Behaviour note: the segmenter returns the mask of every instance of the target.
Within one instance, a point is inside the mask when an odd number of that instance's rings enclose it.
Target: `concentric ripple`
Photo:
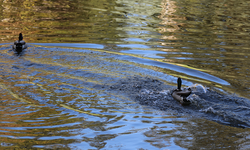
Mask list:
[[[20,56],[16,56],[9,48],[9,44],[7,47],[3,47],[0,54],[1,66],[0,92],[2,94],[0,102],[0,139],[1,147],[7,148],[50,149],[60,148],[69,149],[102,149],[115,149],[119,148],[124,149],[143,148],[148,147],[153,149],[160,148],[178,148],[182,147],[191,148],[197,144],[190,139],[198,138],[195,136],[204,136],[203,133],[189,133],[190,127],[194,130],[210,130],[211,126],[216,129],[224,127],[215,134],[223,132],[230,134],[237,134],[238,138],[232,138],[229,140],[237,143],[240,138],[248,135],[245,130],[229,127],[225,128],[223,125],[216,124],[213,122],[201,119],[191,120],[180,114],[174,114],[169,111],[160,111],[148,106],[143,106],[136,103],[125,95],[110,90],[113,84],[120,80],[132,75],[164,79],[170,84],[175,81],[175,77],[149,69],[149,67],[133,62],[132,56],[125,56],[104,52],[93,51],[81,49],[59,48],[30,47]],[[192,83],[188,81],[182,81],[186,85],[191,85]],[[202,122],[212,125],[203,127]],[[185,140],[177,140],[182,136]],[[204,143],[204,147],[207,147],[207,143]],[[218,143],[216,139],[212,142]],[[240,141],[244,144],[247,142]],[[131,57],[130,62],[128,57]]]

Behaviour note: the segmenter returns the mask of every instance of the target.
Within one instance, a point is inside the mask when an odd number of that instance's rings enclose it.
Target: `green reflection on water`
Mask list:
[[[160,18],[164,21],[160,22],[165,26],[160,27],[160,32],[164,40],[161,44],[168,47],[159,50],[169,52],[167,55],[161,54],[161,56],[166,57],[165,61],[180,64],[184,64],[196,68],[201,69],[208,73],[230,82],[235,92],[239,93],[241,95],[249,97],[249,89],[250,83],[248,79],[249,75],[249,68],[248,70],[249,62],[249,49],[250,51],[249,38],[250,22],[248,18],[250,12],[248,8],[249,2],[243,1],[208,1],[170,1],[166,0],[163,4],[163,8]]]
[[[44,1],[25,1],[11,2],[5,1],[0,3],[2,5],[1,14],[1,36],[2,42],[7,42],[15,40],[17,33],[22,32],[25,36],[25,40],[28,42],[56,43],[65,42],[77,42],[100,43],[104,39],[111,39],[116,38],[117,33],[116,32],[116,27],[120,25],[116,20],[116,18],[123,18],[124,14],[120,12],[115,11],[115,7],[116,5],[115,1],[100,0],[99,2],[93,1],[70,1],[66,0],[58,1]],[[123,31],[119,31],[119,35],[120,33]]]
[[[241,0],[198,1],[192,0],[187,1],[177,0],[154,0],[134,1],[112,0],[71,1],[67,0],[53,1],[35,0],[37,1],[19,1],[15,2],[7,1],[0,2],[0,38],[2,43],[15,41],[19,32],[23,32],[26,43],[105,43],[105,50],[115,51],[136,49],[145,50],[157,50],[167,52],[167,54],[157,54],[163,56],[163,61],[182,65],[209,73],[231,83],[231,90],[241,95],[249,97],[249,47],[249,2]],[[124,135],[132,135],[136,133],[141,133],[147,137],[139,147],[143,147],[146,142],[154,147],[161,148],[176,145],[186,148],[194,149],[198,147],[209,148],[224,147],[218,142],[223,141],[225,148],[237,148],[248,144],[247,140],[249,133],[249,129],[224,128],[224,126],[201,120],[188,122],[178,121],[163,122],[164,117],[159,121],[145,120],[141,121],[124,118],[113,109],[109,119],[117,115],[113,122],[88,121],[84,122],[84,118],[62,115],[63,110],[57,110],[52,107],[60,106],[67,110],[102,118],[103,114],[94,115],[84,108],[80,108],[84,103],[78,107],[64,104],[67,99],[77,103],[82,101],[72,99],[71,95],[67,93],[61,94],[43,91],[42,86],[37,85],[39,90],[32,92],[43,95],[52,94],[49,98],[56,106],[50,107],[40,106],[42,110],[37,110],[32,107],[27,109],[28,112],[36,111],[32,115],[26,114],[19,118],[7,116],[5,121],[12,122],[1,126],[25,127],[31,125],[19,120],[24,116],[24,120],[59,115],[57,119],[48,119],[48,125],[81,122],[81,125],[62,128],[48,129],[34,129],[21,134],[10,132],[6,133],[2,132],[1,143],[15,143],[14,147],[31,148],[35,145],[51,145],[52,149],[57,147],[69,148],[71,143],[79,143],[79,140],[65,138],[69,136],[81,135],[80,142],[88,142],[91,148],[104,148],[110,140],[119,137],[126,139]],[[18,98],[22,103],[28,100],[32,102],[33,98],[25,95],[26,91],[15,87],[12,91],[6,92],[13,84],[8,87],[1,85],[1,92],[10,103]],[[94,135],[88,135],[80,130],[87,128],[97,131],[120,128],[125,131],[106,133],[99,132]],[[93,100],[89,100],[87,104],[103,113],[108,111],[106,105],[100,104]],[[34,56],[26,60],[33,62],[55,62],[51,57],[38,59]],[[139,44],[149,46],[141,48],[121,47],[117,44]],[[133,129],[122,128],[128,119],[128,123],[135,122],[134,128],[139,124],[139,129]],[[48,140],[41,140],[35,136],[49,138],[56,135],[64,137],[65,139],[56,138]],[[28,139],[14,139],[19,136],[34,136],[32,140]],[[179,77],[179,73],[158,69],[166,74],[170,73]],[[59,96],[64,96],[64,102],[60,105],[57,101]],[[57,73],[65,78],[81,79]],[[69,67],[62,62],[58,61],[58,66]],[[13,114],[23,112],[16,108]],[[123,125],[114,125],[120,119]],[[164,127],[155,127],[154,123],[158,125],[162,123]],[[72,95],[80,92],[72,89]],[[191,78],[181,74],[186,80]],[[1,119],[6,112],[1,111]],[[81,64],[75,68],[83,69]],[[107,128],[108,123],[115,126]],[[110,108],[115,103],[107,104]],[[46,83],[44,90],[49,89]],[[2,110],[7,107],[3,103]],[[141,126],[146,126],[151,125],[146,129]],[[47,70],[46,75],[52,73]],[[206,86],[213,86],[211,82]],[[75,67],[70,64],[70,69]],[[13,107],[8,107],[10,112]],[[44,81],[50,83],[50,81],[42,79]],[[173,144],[171,138],[175,139]],[[92,71],[99,71],[92,68]],[[14,63],[9,60],[9,64]],[[4,137],[9,135],[14,137]]]

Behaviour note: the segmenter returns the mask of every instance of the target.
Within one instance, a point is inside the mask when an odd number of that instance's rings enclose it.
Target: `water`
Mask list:
[[[1,21],[0,32],[1,47],[0,52],[0,89],[1,93],[0,104],[0,148],[53,149],[57,148],[74,149],[248,149],[250,145],[250,128],[239,128],[222,124],[213,120],[222,119],[215,115],[212,120],[201,117],[197,117],[163,111],[151,107],[138,104],[125,95],[113,91],[109,91],[107,87],[126,77],[136,75],[143,77],[147,76],[160,79],[167,85],[175,86],[176,77],[181,76],[186,87],[197,83],[227,95],[245,97],[244,102],[248,103],[249,95],[249,34],[249,2],[241,0],[197,1],[161,0],[127,1],[118,0],[79,1],[53,1],[19,2],[1,1],[0,16]],[[24,36],[24,40],[31,46],[20,56],[16,56],[10,49],[10,43],[14,42],[21,31]],[[237,110],[222,108],[228,115],[244,111],[246,117],[249,110],[248,105]],[[210,107],[199,110],[206,112],[212,111]]]

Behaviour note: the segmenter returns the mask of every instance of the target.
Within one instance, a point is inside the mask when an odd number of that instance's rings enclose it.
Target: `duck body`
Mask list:
[[[19,40],[15,41],[12,47],[12,49],[13,49],[19,54],[25,49],[27,48],[27,45],[25,41],[23,41],[23,37],[21,32],[19,35]]]
[[[178,78],[177,83],[177,89],[173,90],[172,94],[171,94],[173,98],[181,104],[184,105],[188,105],[192,103],[188,100],[187,101],[187,97],[192,93],[192,90],[190,88],[182,90],[181,87],[182,82],[181,78]]]
[[[187,99],[187,98],[192,92],[190,88],[187,89],[182,90],[176,89],[174,90],[171,95],[172,95],[173,98],[181,104],[184,105],[188,105],[192,103],[188,100]]]
[[[15,41],[13,47],[13,48],[17,53],[21,53],[23,50],[27,48],[27,44],[23,41]]]

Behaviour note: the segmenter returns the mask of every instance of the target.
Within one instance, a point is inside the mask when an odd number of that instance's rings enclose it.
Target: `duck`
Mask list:
[[[27,48],[27,45],[25,41],[23,41],[23,36],[21,32],[19,35],[19,39],[16,41],[14,43],[12,47],[12,49],[13,49],[19,54],[25,49]]]
[[[188,99],[187,101],[187,97],[192,93],[192,91],[189,87],[188,89],[183,89],[182,91],[181,87],[182,83],[182,79],[179,77],[178,76],[177,83],[177,89],[173,90],[172,94],[171,95],[172,97],[182,105],[190,105],[191,103]]]

